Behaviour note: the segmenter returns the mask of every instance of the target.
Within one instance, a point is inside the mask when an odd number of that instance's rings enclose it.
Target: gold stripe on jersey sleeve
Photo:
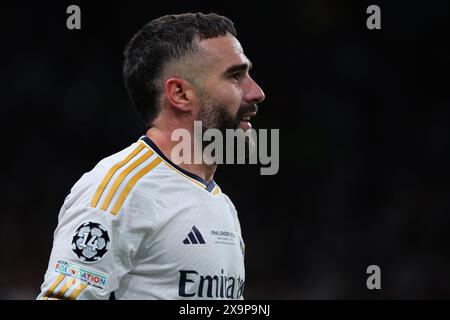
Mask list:
[[[55,289],[61,282],[66,276],[64,275],[59,275],[57,279],[53,282],[49,289],[48,289],[44,295],[44,299],[46,300],[51,296],[53,295],[53,292]]]
[[[216,185],[212,193],[214,195],[215,195],[219,194],[221,190],[220,189],[217,185]]]
[[[126,164],[142,150],[144,149],[144,145],[140,144],[137,148],[132,151],[127,157],[120,162],[114,165],[108,172],[97,189],[93,199],[92,198],[91,205],[92,207],[96,207],[100,198],[103,193],[104,190],[112,177],[118,169],[119,169]]]
[[[48,298],[54,300],[66,300],[65,294],[74,284],[77,280],[73,279],[74,278],[69,278],[60,289],[58,292],[50,294]]]
[[[162,161],[160,157],[156,157],[152,162],[143,168],[130,179],[123,190],[122,191],[115,204],[111,212],[114,215],[116,215],[122,206],[127,196],[136,183],[146,174],[156,167]]]
[[[76,281],[75,279],[71,278],[70,279],[66,281],[66,282],[61,288],[58,293],[55,294],[55,296],[60,298],[63,299],[65,294]]]
[[[76,300],[77,298],[81,293],[87,286],[86,284],[80,283],[79,283],[77,287],[72,291],[68,298],[70,300]]]
[[[110,189],[101,207],[101,210],[107,210],[108,207],[114,195],[121,184],[127,175],[138,166],[151,157],[154,153],[152,150],[149,150],[145,153],[135,161],[128,166],[127,168],[122,171]]]

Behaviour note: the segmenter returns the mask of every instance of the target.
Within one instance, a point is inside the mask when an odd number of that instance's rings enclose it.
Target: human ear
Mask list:
[[[192,103],[193,93],[191,87],[188,82],[182,79],[178,78],[168,78],[165,83],[165,94],[172,106],[182,111],[190,111],[192,108]]]

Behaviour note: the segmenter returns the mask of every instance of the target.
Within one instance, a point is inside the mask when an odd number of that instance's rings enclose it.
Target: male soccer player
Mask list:
[[[147,23],[130,41],[125,51],[124,74],[125,83],[134,105],[147,125],[147,134],[125,149],[101,161],[74,185],[61,208],[48,267],[38,299],[186,299],[242,299],[245,281],[244,266],[244,247],[237,213],[231,201],[214,182],[213,176],[218,164],[184,163],[177,165],[171,160],[171,153],[177,141],[172,141],[171,135],[174,130],[182,128],[192,133],[195,121],[200,120],[204,129],[215,128],[220,130],[241,128],[245,130],[252,128],[248,120],[257,113],[257,103],[264,101],[264,93],[249,75],[250,63],[236,37],[234,25],[228,18],[215,14],[190,13],[164,16]]]

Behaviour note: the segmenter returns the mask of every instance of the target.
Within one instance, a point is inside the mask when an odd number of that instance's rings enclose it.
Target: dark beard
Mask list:
[[[234,130],[238,128],[240,123],[240,119],[238,115],[234,116],[228,112],[225,106],[220,104],[212,104],[206,105],[202,104],[199,114],[199,119],[202,123],[203,133],[208,129],[215,128],[222,132],[223,135],[225,135],[226,129],[232,129]]]
[[[201,100],[199,119],[202,123],[202,137],[206,130],[214,128],[219,130],[224,138],[225,139],[227,129],[232,129],[234,130],[239,129],[240,123],[240,119],[246,114],[257,111],[257,105],[248,105],[240,108],[235,116],[231,115],[225,106],[210,99],[204,96],[203,96]],[[247,157],[249,153],[249,142],[246,137],[245,142],[245,157]],[[214,139],[211,141],[202,141],[202,150],[211,143],[213,143]],[[223,155],[225,160],[226,154],[226,150],[225,146],[226,140],[224,140],[224,146]]]
[[[231,129],[235,130],[239,128],[240,124],[240,119],[246,114],[257,111],[258,107],[256,104],[244,106],[239,109],[236,115],[233,115],[228,112],[226,107],[222,104],[218,103],[207,97],[203,95],[201,98],[200,105],[199,119],[202,123],[203,132],[208,129],[214,128],[220,130],[224,136],[227,129]]]

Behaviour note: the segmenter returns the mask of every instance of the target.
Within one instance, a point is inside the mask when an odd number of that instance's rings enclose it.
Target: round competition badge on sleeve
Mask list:
[[[88,263],[95,263],[102,259],[109,249],[110,243],[110,239],[106,228],[99,223],[90,221],[88,221],[78,227],[74,234],[71,245],[73,251],[79,260]]]

